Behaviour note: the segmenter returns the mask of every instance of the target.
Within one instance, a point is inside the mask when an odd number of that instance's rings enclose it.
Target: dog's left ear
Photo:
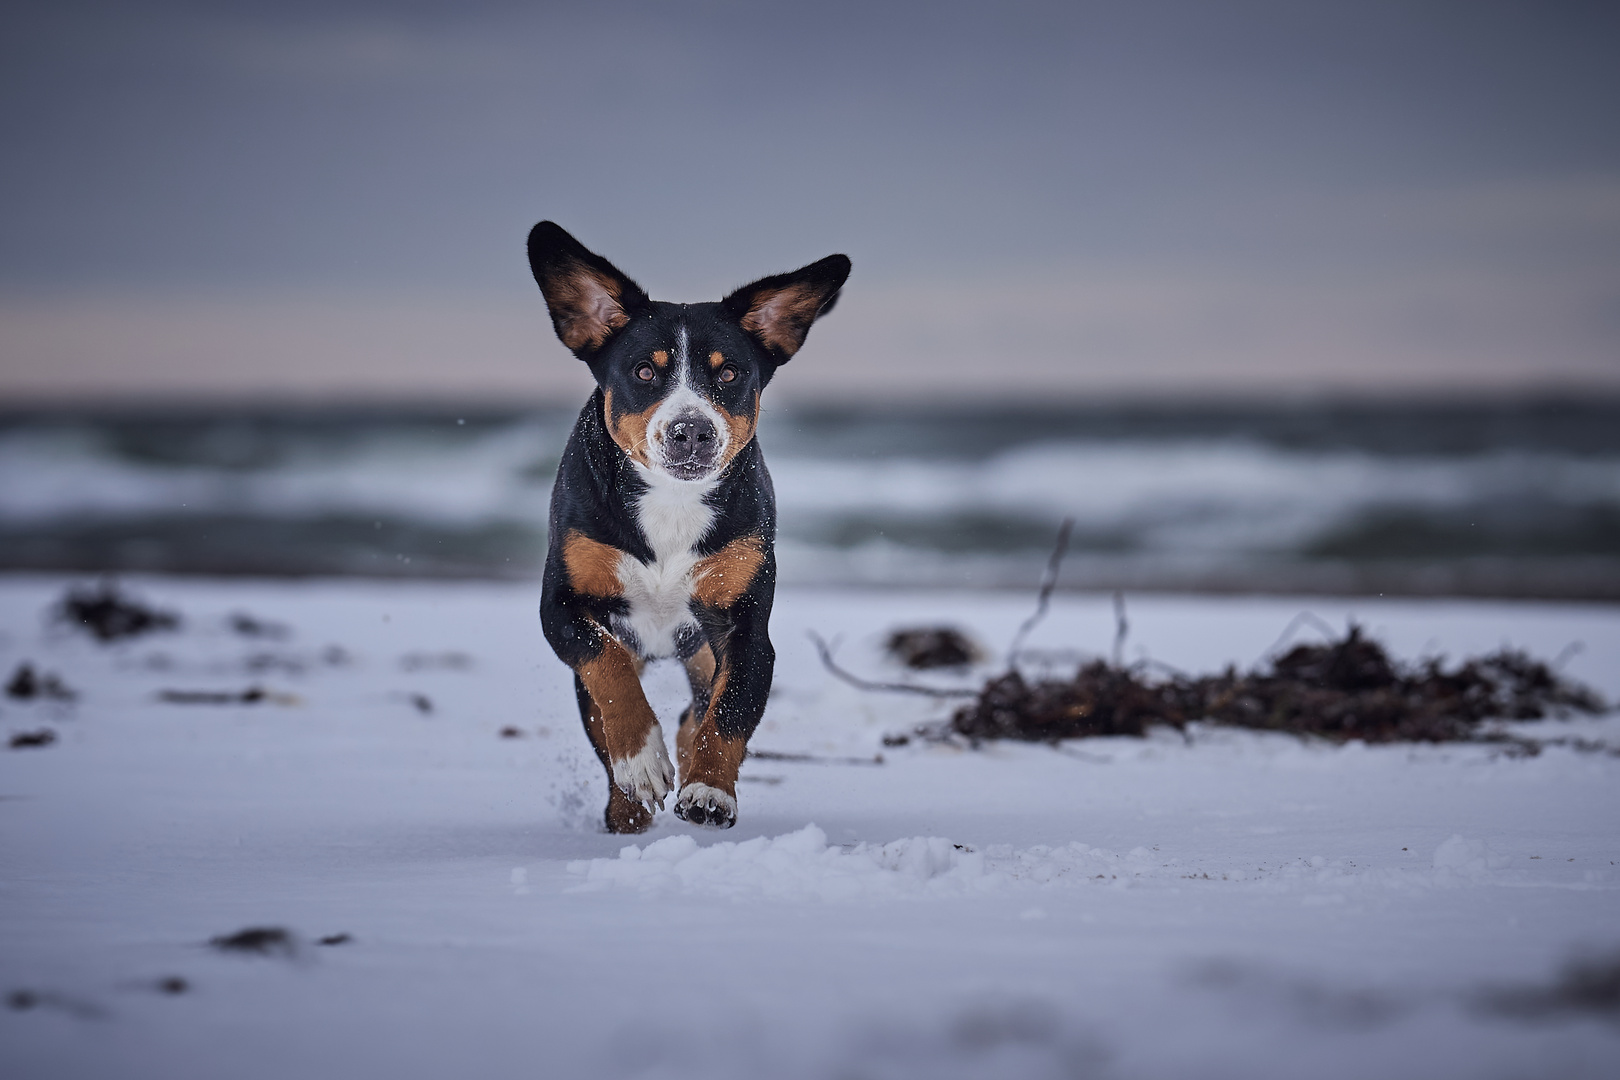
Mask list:
[[[800,349],[813,322],[833,308],[840,290],[851,270],[851,260],[838,253],[794,271],[765,278],[737,290],[722,301],[723,309],[770,352],[778,363],[786,362]]]

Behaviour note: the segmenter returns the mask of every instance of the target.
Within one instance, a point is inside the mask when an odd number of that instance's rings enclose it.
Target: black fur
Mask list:
[[[634,502],[647,488],[622,450],[606,435],[602,422],[603,394],[599,389],[584,407],[564,451],[551,501],[549,546],[542,588],[541,623],[548,642],[562,661],[574,668],[598,655],[602,646],[593,626],[611,625],[613,616],[627,613],[624,600],[581,595],[572,588],[562,561],[561,542],[572,530],[650,563],[654,556],[636,521]],[[770,688],[775,654],[767,633],[776,576],[773,546],[776,521],[774,487],[756,442],[751,442],[732,461],[707,501],[718,510],[712,527],[698,546],[698,555],[711,555],[732,541],[750,535],[764,537],[766,558],[741,600],[726,610],[693,606],[704,636],[682,643],[677,655],[688,659],[707,641],[718,658],[731,658],[731,674],[716,717],[724,735],[747,737],[758,723]],[[639,653],[639,642],[628,640],[632,653]]]
[[[760,393],[793,354],[816,317],[830,309],[851,267],[848,258],[837,254],[792,273],[762,279],[715,303],[681,304],[651,301],[637,284],[553,223],[541,222],[527,241],[531,268],[547,300],[558,335],[590,369],[599,386],[581,412],[562,457],[550,507],[550,534],[540,612],[544,635],[560,659],[576,670],[602,653],[604,627],[636,655],[646,655],[623,622],[628,606],[622,597],[589,595],[575,589],[564,561],[564,545],[575,533],[650,565],[656,558],[637,518],[637,500],[649,489],[639,467],[614,434],[651,414],[680,379],[676,361],[685,353],[687,385],[750,436],[719,472],[704,502],[714,511],[712,526],[695,547],[697,557],[712,555],[734,541],[757,542],[764,556],[748,587],[735,601],[720,607],[689,601],[698,630],[677,639],[677,655],[686,660],[708,644],[727,675],[712,716],[725,738],[747,738],[758,724],[771,684],[775,653],[767,633],[776,576],[774,549],[776,514],[772,482],[752,432]],[[771,326],[745,328],[758,304],[783,295],[794,301],[765,310],[782,313]],[[708,701],[707,688],[694,685],[693,715],[700,719]],[[589,711],[589,695],[576,678],[582,717]],[[643,378],[654,355],[668,357],[649,379]],[[724,356],[723,368],[709,362],[713,352]]]

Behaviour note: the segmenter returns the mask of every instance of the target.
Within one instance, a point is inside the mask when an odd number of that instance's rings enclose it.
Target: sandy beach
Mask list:
[[[0,992],[0,1071],[13,1076],[309,1077],[490,1075],[513,1071],[619,1077],[1609,1076],[1620,1028],[1568,990],[1568,964],[1616,962],[1620,733],[1614,717],[1513,725],[1548,746],[1531,756],[1488,744],[1340,746],[1210,727],[1056,745],[884,746],[881,738],[946,714],[937,700],[860,692],[828,676],[806,632],[836,638],[840,661],[870,677],[900,678],[878,646],[895,625],[954,621],[996,654],[1031,608],[1030,594],[783,589],[772,628],[780,656],[775,690],[740,785],[740,822],[729,833],[695,829],[664,812],[644,837],[607,836],[597,826],[606,784],[578,726],[566,670],[544,649],[528,584],[130,580],[134,594],[182,616],[181,628],[104,646],[47,618],[68,578],[15,576],[0,581],[0,664],[57,674],[77,700],[0,703],[5,735],[52,730],[54,743],[0,752]],[[1620,609],[1543,603],[1133,597],[1126,654],[1194,671],[1257,663],[1297,613],[1361,622],[1400,656],[1476,654],[1508,643],[1567,658],[1566,673],[1620,698]],[[1115,625],[1107,596],[1061,593],[1030,646],[1107,653]],[[655,667],[648,681],[667,730],[682,703],[683,677]],[[250,926],[286,929],[261,955],[208,945]],[[959,685],[998,669],[994,657]]]

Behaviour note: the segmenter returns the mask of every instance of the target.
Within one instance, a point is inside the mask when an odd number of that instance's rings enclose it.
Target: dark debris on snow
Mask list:
[[[218,950],[232,953],[267,956],[272,955],[293,956],[297,950],[296,938],[290,931],[280,927],[249,927],[228,935],[220,935],[210,939],[209,945]]]
[[[890,657],[907,668],[918,670],[965,667],[982,658],[982,650],[966,633],[952,626],[899,628],[891,632],[885,641],[885,649]]]
[[[77,586],[70,588],[55,609],[55,617],[71,626],[84,629],[103,644],[156,631],[178,629],[180,617],[175,613],[150,607],[126,595],[113,582],[103,582],[94,586]]]
[[[77,694],[56,675],[46,672],[36,672],[31,663],[23,662],[17,667],[5,686],[5,694],[14,700],[29,701],[38,699],[62,701],[73,701]]]
[[[1605,711],[1606,705],[1596,693],[1556,674],[1548,665],[1519,650],[1503,650],[1450,667],[1437,658],[1410,665],[1394,661],[1379,643],[1353,624],[1342,637],[1320,644],[1301,644],[1257,670],[1242,672],[1230,666],[1221,674],[1197,677],[1175,674],[1153,678],[1141,666],[1118,666],[1099,659],[1083,665],[1073,677],[1030,680],[1015,668],[988,681],[972,702],[958,709],[947,723],[917,730],[922,737],[1046,741],[1102,735],[1142,736],[1150,724],[1180,728],[1199,720],[1236,727],[1378,743],[1403,741],[1438,742],[1471,738],[1482,720],[1529,720]]]

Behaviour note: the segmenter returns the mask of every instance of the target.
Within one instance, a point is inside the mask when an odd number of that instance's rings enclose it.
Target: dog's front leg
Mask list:
[[[706,714],[683,725],[677,737],[682,783],[673,812],[686,821],[724,828],[734,826],[737,814],[736,783],[748,740],[761,718],[771,684],[775,657],[764,619],[755,619],[748,611],[735,614],[730,632],[717,643],[717,660]]]
[[[675,779],[660,726],[644,694],[636,662],[623,644],[607,633],[598,631],[601,646],[597,655],[580,663],[575,670],[589,698],[600,721],[601,747],[606,757],[613,784],[628,797],[652,810],[655,805],[660,808]]]

